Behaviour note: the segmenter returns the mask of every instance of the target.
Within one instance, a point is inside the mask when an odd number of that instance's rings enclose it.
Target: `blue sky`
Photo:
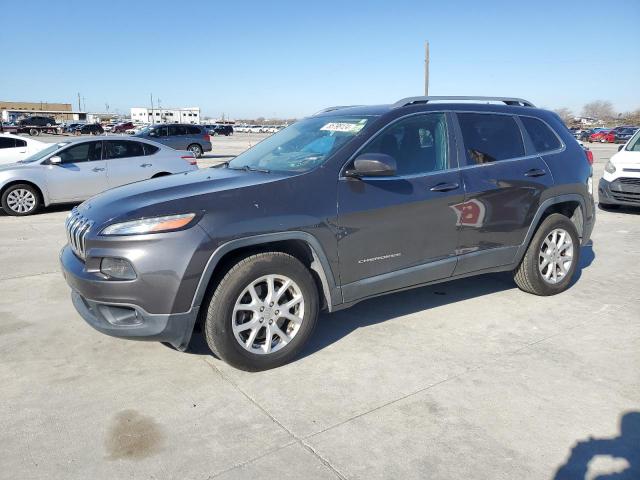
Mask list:
[[[613,3],[584,1],[385,1],[325,0],[321,2],[264,0],[222,1],[161,0],[147,1],[27,1],[4,2],[0,11],[0,43],[3,49],[0,64],[0,100],[77,102],[77,92],[82,93],[89,111],[104,111],[106,103],[124,113],[132,106],[148,106],[150,92],[166,106],[200,106],[206,115],[240,117],[304,116],[329,105],[385,103],[423,92],[423,42],[429,39],[431,52],[431,95],[491,95],[520,96],[547,108],[569,107],[578,114],[584,104],[595,99],[611,100],[618,111],[640,109],[640,0],[621,0]]]

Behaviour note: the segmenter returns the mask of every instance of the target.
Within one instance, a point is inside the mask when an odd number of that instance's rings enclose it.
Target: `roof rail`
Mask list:
[[[320,114],[329,112],[345,108],[348,108],[358,106],[356,105],[343,105],[339,106],[336,106],[328,107],[317,112],[311,116],[315,116]]]
[[[490,101],[503,102],[507,105],[531,107],[535,107],[534,104],[526,100],[520,98],[502,97],[472,96],[417,96],[413,97],[406,97],[394,103],[392,108],[398,108],[413,104],[426,103],[434,101],[465,101],[488,102]]]

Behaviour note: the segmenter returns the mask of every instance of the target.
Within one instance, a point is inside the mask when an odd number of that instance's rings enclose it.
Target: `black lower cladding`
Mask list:
[[[190,312],[181,314],[169,314],[165,315],[149,314],[140,308],[132,305],[111,305],[93,301],[83,297],[76,291],[72,291],[72,300],[76,309],[88,324],[100,332],[111,336],[128,339],[167,342],[183,352],[188,346],[196,319],[198,308]]]
[[[601,204],[635,205],[636,206],[640,205],[640,178],[622,177],[610,182],[601,177],[599,184],[599,195]]]

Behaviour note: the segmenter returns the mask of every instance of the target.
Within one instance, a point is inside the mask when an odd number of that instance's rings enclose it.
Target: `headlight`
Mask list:
[[[615,173],[616,169],[615,165],[609,160],[605,166],[605,171],[612,174]]]
[[[156,217],[124,222],[111,225],[102,230],[101,235],[129,235],[155,233],[172,231],[184,228],[194,219],[195,213],[184,214]]]

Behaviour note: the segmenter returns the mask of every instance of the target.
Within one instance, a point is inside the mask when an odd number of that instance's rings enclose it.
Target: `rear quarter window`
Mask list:
[[[144,148],[144,154],[145,156],[152,155],[158,152],[159,151],[159,147],[153,145],[147,144],[143,144]]]
[[[557,135],[545,123],[538,119],[530,117],[519,117],[532,142],[537,153],[541,153],[556,150],[562,147],[562,145]]]

